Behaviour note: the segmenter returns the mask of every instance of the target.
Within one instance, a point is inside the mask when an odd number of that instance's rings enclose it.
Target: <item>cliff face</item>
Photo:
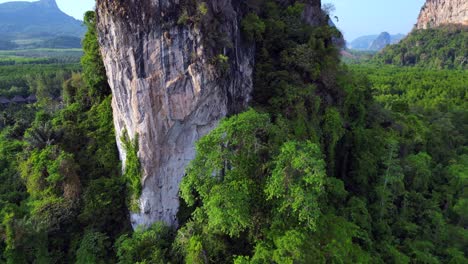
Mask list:
[[[435,27],[446,24],[457,24],[468,25],[468,1],[464,0],[427,0],[421,11],[416,25],[416,29],[425,29]]]
[[[142,167],[142,194],[139,201],[141,212],[131,214],[132,224],[148,226],[156,221],[164,221],[169,224],[177,225],[176,215],[179,207],[178,190],[185,168],[195,154],[194,145],[197,140],[215,127],[221,118],[245,109],[249,102],[252,89],[252,77],[255,53],[253,44],[245,42],[241,36],[240,23],[243,13],[242,0],[213,0],[204,2],[188,0],[135,0],[123,1],[97,0],[97,10],[99,39],[109,81],[113,94],[113,112],[119,150],[124,164],[126,155],[121,139],[125,130],[131,139],[138,135],[139,139],[139,156]],[[320,9],[320,1],[310,0],[304,13],[310,23],[316,23],[313,17]]]

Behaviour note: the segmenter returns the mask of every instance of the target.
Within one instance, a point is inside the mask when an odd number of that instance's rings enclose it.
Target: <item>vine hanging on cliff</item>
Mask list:
[[[138,135],[136,135],[134,139],[130,139],[126,131],[125,130],[121,138],[126,154],[126,158],[123,176],[127,184],[128,201],[130,210],[136,213],[140,209],[138,204],[138,200],[140,196],[142,191],[141,178],[141,166],[140,161],[138,157],[138,148],[139,144]]]

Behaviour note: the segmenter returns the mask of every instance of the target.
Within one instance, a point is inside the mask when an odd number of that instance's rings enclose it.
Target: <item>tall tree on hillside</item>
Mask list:
[[[84,54],[81,60],[81,62],[83,69],[83,78],[87,86],[89,100],[93,103],[102,101],[107,95],[110,95],[111,91],[108,84],[104,65],[101,54],[97,37],[96,24],[96,15],[94,11],[89,11],[85,13],[84,19],[84,23],[88,29],[83,40],[83,46]]]

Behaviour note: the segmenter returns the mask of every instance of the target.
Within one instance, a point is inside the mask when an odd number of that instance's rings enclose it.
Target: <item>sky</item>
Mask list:
[[[83,20],[83,16],[86,11],[93,10],[95,6],[95,0],[56,0],[57,4],[62,11],[76,18],[76,19]]]
[[[410,32],[416,22],[421,8],[426,0],[322,0],[322,3],[332,3],[335,7],[332,17],[338,16],[338,23],[334,17],[332,20],[343,33],[347,41],[351,41],[360,36],[378,34],[385,31],[391,34],[395,34],[399,33],[406,34]]]
[[[57,4],[61,10],[71,16],[75,17],[76,19],[83,20],[83,16],[86,11],[94,9],[95,4],[95,0],[56,0]],[[11,2],[15,0],[13,0],[0,0],[0,3]],[[34,2],[39,0],[21,0],[23,1]]]
[[[419,12],[425,1],[426,0],[322,0],[323,3],[332,3],[335,7],[332,17],[336,16],[338,21],[334,18],[334,22],[343,33],[347,41],[351,41],[360,36],[367,35],[378,34],[384,31],[394,34],[400,33],[405,34],[411,30],[416,22]],[[94,8],[95,0],[57,0],[58,7],[66,13],[76,18],[81,20],[85,11],[90,10]],[[0,3],[8,2],[12,0],[0,0]]]

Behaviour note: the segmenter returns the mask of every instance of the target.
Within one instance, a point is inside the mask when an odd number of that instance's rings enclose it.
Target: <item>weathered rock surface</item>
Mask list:
[[[241,36],[240,25],[244,0],[206,0],[207,14],[200,14],[199,8],[185,13],[190,2],[202,3],[201,1],[173,0],[133,0],[123,1],[97,0],[97,10],[99,39],[109,81],[113,94],[113,112],[119,150],[124,164],[126,155],[120,139],[126,130],[130,138],[139,137],[139,156],[142,167],[142,180],[143,188],[139,203],[141,212],[131,214],[132,224],[148,226],[156,221],[162,221],[177,226],[176,215],[179,207],[178,190],[185,168],[195,154],[194,145],[197,140],[214,128],[222,117],[241,111],[247,107],[251,96],[255,52],[253,43],[246,43]],[[314,17],[320,9],[320,0],[307,0],[308,4],[304,15],[310,23],[315,23]],[[230,59],[225,64],[220,54]]]
[[[427,0],[425,4],[422,8],[419,16],[417,24],[415,26],[416,29],[425,29],[439,26],[447,24],[457,24],[468,25],[468,0]]]

